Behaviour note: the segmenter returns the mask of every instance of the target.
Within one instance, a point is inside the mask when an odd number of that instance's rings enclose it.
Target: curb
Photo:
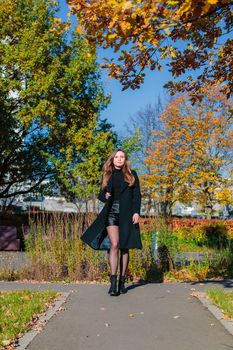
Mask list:
[[[18,342],[15,348],[15,349],[20,350],[26,350],[27,347],[31,342],[37,334],[39,334],[46,324],[61,307],[66,301],[68,297],[70,294],[70,292],[63,292],[58,298],[55,302],[53,306],[50,308],[50,307],[43,313],[41,315],[38,319],[36,323],[33,327],[35,327],[39,324],[40,325],[40,329],[31,329],[18,339]]]
[[[220,321],[224,328],[232,335],[233,335],[233,321],[225,319],[224,316],[223,312],[216,306],[207,298],[205,293],[201,292],[198,292],[191,294],[196,297],[203,305],[205,307],[209,310],[218,321]]]

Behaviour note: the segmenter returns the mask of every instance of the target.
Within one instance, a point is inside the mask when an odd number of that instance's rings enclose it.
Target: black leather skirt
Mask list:
[[[112,226],[114,225],[119,226],[119,200],[114,200],[113,202],[106,221],[106,226]]]

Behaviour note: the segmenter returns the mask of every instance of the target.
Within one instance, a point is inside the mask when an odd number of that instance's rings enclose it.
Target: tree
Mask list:
[[[79,162],[72,158],[65,161],[60,161],[59,167],[59,181],[63,194],[79,206],[80,200],[85,201],[86,205],[89,199],[93,199],[93,208],[95,212],[96,201],[95,200],[101,184],[102,166],[106,159],[113,151],[115,149],[118,142],[118,138],[116,133],[112,131],[113,125],[108,123],[106,119],[100,121],[95,129],[80,129],[76,134],[78,150],[80,157]]]
[[[104,95],[94,49],[88,44],[84,37],[70,30],[68,22],[63,22],[56,17],[57,5],[55,1],[37,0],[2,0],[0,6],[0,114],[2,129],[0,141],[1,154],[0,167],[0,198],[11,197],[20,193],[27,193],[40,184],[44,179],[49,177],[58,178],[60,174],[59,164],[74,161],[78,163],[83,161],[82,154],[83,146],[86,142],[84,135],[97,127],[100,111],[109,103],[109,96]],[[25,190],[25,183],[32,184]]]
[[[128,135],[131,136],[135,135],[136,131],[138,131],[140,136],[140,140],[137,148],[134,155],[135,160],[137,159],[138,163],[141,168],[144,168],[145,165],[143,164],[147,151],[150,146],[153,139],[152,131],[159,128],[159,115],[162,111],[162,103],[159,97],[154,107],[150,104],[139,110],[134,116],[130,116],[129,121],[125,125],[125,129]]]
[[[163,213],[170,215],[173,204],[177,201],[188,203],[195,201],[201,204],[207,215],[211,215],[213,209],[213,205],[218,202],[231,202],[229,194],[230,176],[232,169],[233,144],[232,111],[233,103],[217,90],[206,87],[202,89],[204,99],[193,106],[189,103],[186,95],[182,95],[170,102],[161,117],[162,126],[161,130],[154,132],[154,140],[148,154],[146,162],[152,168],[152,175],[145,174],[143,178],[145,182],[145,186],[151,188],[155,199],[162,205]]]
[[[0,198],[5,198],[5,199],[14,197],[18,194],[27,193],[40,185],[45,179],[50,177],[53,173],[52,169],[42,155],[40,145],[40,135],[38,132],[37,136],[33,136],[33,132],[35,129],[31,128],[28,130],[10,113],[8,108],[4,108],[4,96],[1,94],[0,101],[1,101],[0,116],[1,131],[0,136],[0,150],[1,154],[0,167]],[[27,180],[27,187],[22,188],[22,184],[26,182]]]
[[[124,89],[130,87],[134,89],[139,88],[144,79],[144,72],[146,68],[161,70],[163,59],[175,78],[192,70],[200,69],[200,73],[196,80],[191,74],[183,80],[166,84],[173,95],[177,90],[181,92],[187,90],[191,92],[193,101],[197,98],[196,94],[203,83],[210,83],[222,84],[222,90],[229,96],[233,89],[232,73],[233,41],[230,35],[232,28],[232,14],[233,2],[229,0],[206,0],[196,1],[188,0],[184,1],[172,0],[165,1],[137,0],[95,0],[91,1],[85,0],[68,0],[72,11],[77,15],[79,23],[77,30],[80,31],[84,30],[91,44],[105,48],[111,48],[116,52],[121,51],[118,55],[106,61],[105,66],[109,68],[110,76],[119,79]],[[180,45],[183,41],[185,45]]]
[[[162,111],[162,104],[160,98],[158,98],[156,103],[154,106],[148,105],[141,109],[133,116],[129,117],[129,122],[125,124],[126,131],[130,138],[138,133],[139,137],[138,139],[137,146],[131,156],[133,162],[133,166],[139,170],[139,173],[147,174],[151,174],[151,169],[149,163],[145,163],[145,160],[148,156],[148,151],[151,147],[151,144],[153,140],[153,136],[152,131],[160,129],[160,123],[159,116]],[[149,214],[153,205],[154,208],[155,204],[153,202],[153,197],[151,192],[151,188],[142,186],[143,197],[146,202],[146,208],[147,214]]]

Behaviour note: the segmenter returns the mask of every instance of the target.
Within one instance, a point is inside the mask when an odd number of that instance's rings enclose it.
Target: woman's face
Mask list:
[[[125,160],[125,156],[124,152],[120,151],[118,151],[113,159],[113,163],[116,168],[122,168],[124,164],[126,159]]]

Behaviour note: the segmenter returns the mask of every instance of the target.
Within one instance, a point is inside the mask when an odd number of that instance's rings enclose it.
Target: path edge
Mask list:
[[[224,316],[223,312],[215,305],[213,304],[211,300],[206,297],[206,293],[202,292],[196,292],[192,294],[203,304],[203,306],[207,308],[212,314],[223,326],[232,336],[233,334],[233,321],[225,319]]]
[[[61,295],[55,299],[54,305],[43,312],[36,322],[37,325],[39,323],[43,324],[43,330],[47,323],[54,315],[65,302],[70,294],[70,292],[61,292]],[[32,329],[28,330],[23,336],[18,339],[18,342],[15,348],[17,350],[26,350],[27,346],[29,345],[36,336],[37,334],[41,333],[41,330],[37,330],[32,328]]]

